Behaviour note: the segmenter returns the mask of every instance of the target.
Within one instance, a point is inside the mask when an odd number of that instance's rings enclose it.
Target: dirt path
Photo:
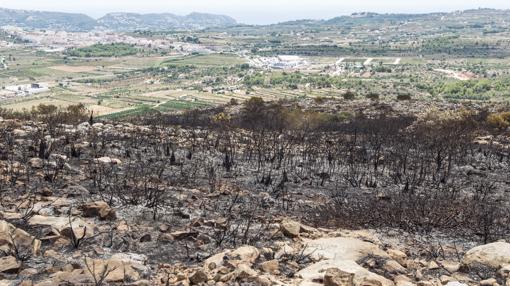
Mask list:
[[[367,58],[365,62],[364,61],[363,65],[366,66],[370,65],[373,60],[373,58]]]
[[[435,71],[446,74],[448,76],[452,78],[459,79],[457,80],[465,81],[473,79],[476,77],[473,73],[469,72],[460,72],[451,70],[441,69],[434,69],[434,71]]]

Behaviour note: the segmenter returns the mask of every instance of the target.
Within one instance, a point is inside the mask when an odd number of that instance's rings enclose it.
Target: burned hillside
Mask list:
[[[33,114],[2,113],[0,124],[0,189],[2,193],[0,219],[1,277],[13,283],[32,283],[36,285],[158,285],[217,284],[294,285],[307,282],[321,284],[344,274],[332,270],[311,275],[318,268],[356,269],[353,285],[391,285],[405,282],[436,283],[459,281],[470,284],[493,277],[502,284],[507,277],[500,273],[503,262],[471,261],[465,252],[475,245],[495,242],[508,236],[510,215],[508,204],[510,157],[508,130],[509,117],[506,110],[492,106],[437,104],[433,108],[422,102],[390,105],[369,101],[310,100],[306,102],[265,102],[257,97],[242,104],[233,103],[221,107],[173,114],[155,114],[118,121],[103,121],[87,115],[79,107],[65,110],[44,108]],[[350,247],[342,261],[309,251],[314,246],[326,247],[329,240],[343,241],[332,245]],[[449,269],[448,262],[458,266]]]

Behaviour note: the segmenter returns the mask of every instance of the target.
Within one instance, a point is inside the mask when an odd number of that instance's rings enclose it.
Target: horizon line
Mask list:
[[[148,15],[153,14],[158,15],[169,14],[182,17],[186,17],[195,13],[200,14],[206,14],[218,16],[225,16],[234,19],[239,25],[258,26],[264,26],[275,25],[289,22],[300,21],[325,21],[339,17],[351,16],[357,14],[367,14],[390,15],[392,14],[409,15],[445,14],[478,10],[487,10],[510,11],[510,8],[500,8],[484,7],[460,9],[453,9],[449,10],[447,9],[434,11],[400,12],[384,12],[364,11],[350,12],[329,18],[298,18],[273,22],[262,24],[250,24],[241,22],[234,16],[224,13],[217,13],[194,11],[188,13],[180,14],[169,12],[143,12],[121,11],[115,11],[105,12],[101,17],[95,17],[86,12],[74,11],[73,12],[67,11],[60,11],[56,10],[12,8],[5,7],[0,7],[0,9],[11,10],[34,12],[56,13],[79,14],[87,16],[95,20],[98,20],[110,14],[127,14]]]

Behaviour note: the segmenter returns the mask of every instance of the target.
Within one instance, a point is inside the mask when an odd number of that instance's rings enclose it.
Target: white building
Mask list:
[[[9,86],[5,86],[5,90],[10,91],[16,93],[17,96],[26,96],[30,95],[37,94],[49,91],[49,86],[45,83],[33,83],[31,84]]]
[[[308,62],[304,59],[298,56],[290,55],[281,55],[274,57],[259,57],[255,58],[250,61],[252,65],[258,67],[262,68],[277,69],[295,69],[307,66]]]

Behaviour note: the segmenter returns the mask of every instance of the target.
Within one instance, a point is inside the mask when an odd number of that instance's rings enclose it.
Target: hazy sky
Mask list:
[[[140,13],[157,12],[168,12],[183,15],[195,11],[230,15],[242,23],[255,24],[265,24],[297,19],[323,19],[362,11],[379,12],[428,12],[451,11],[482,7],[487,8],[499,8],[510,9],[510,0],[394,0],[286,0],[0,0],[0,7],[85,13],[96,18],[110,12],[136,12]]]

